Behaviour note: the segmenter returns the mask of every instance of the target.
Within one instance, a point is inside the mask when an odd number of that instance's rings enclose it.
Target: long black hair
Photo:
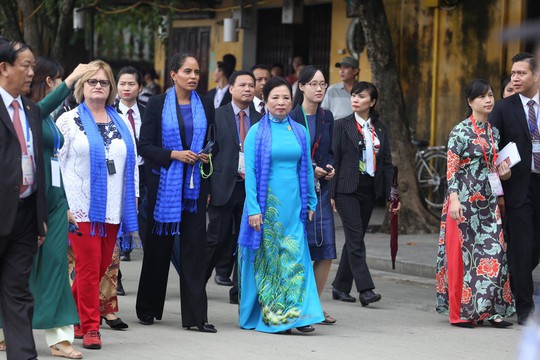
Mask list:
[[[472,109],[468,102],[472,101],[480,96],[485,94],[492,89],[490,84],[486,80],[480,79],[475,79],[466,86],[465,92],[467,103],[466,101],[467,107],[467,118],[472,115]]]
[[[311,65],[306,65],[301,71],[299,75],[298,81],[298,85],[302,84],[304,86],[310,82],[314,77],[318,70],[322,73],[320,69],[315,66]],[[302,104],[304,100],[304,93],[298,88],[294,96],[293,103],[293,108],[295,108],[298,104]]]
[[[64,74],[64,70],[61,64],[57,61],[53,59],[42,57],[41,56],[36,58],[36,63],[34,67],[34,74],[31,85],[30,92],[30,97],[32,101],[36,103],[42,100],[47,94],[49,90],[49,87],[47,83],[47,78],[50,77],[53,81],[58,78],[62,78]]]

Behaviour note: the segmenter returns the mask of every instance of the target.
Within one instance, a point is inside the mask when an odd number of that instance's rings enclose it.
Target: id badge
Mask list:
[[[51,174],[52,186],[55,187],[61,187],[61,183],[60,168],[58,158],[52,156],[51,161]]]
[[[27,155],[22,155],[21,161],[23,177],[23,185],[28,186],[33,185],[34,183],[34,165],[31,156]]]
[[[245,175],[245,159],[244,154],[243,152],[239,152],[238,170],[238,173],[244,175]]]
[[[533,140],[532,143],[532,152],[536,154],[540,153],[540,140]]]
[[[499,177],[498,173],[493,172],[488,174],[488,179],[492,190],[497,196],[501,196],[504,195],[502,184]]]
[[[106,161],[107,163],[107,170],[109,175],[113,175],[117,173],[116,172],[114,160],[111,159]]]

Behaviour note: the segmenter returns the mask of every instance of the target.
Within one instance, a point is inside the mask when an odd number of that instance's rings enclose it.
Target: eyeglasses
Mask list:
[[[315,82],[311,82],[306,85],[308,85],[313,89],[318,89],[316,88],[320,86],[322,89],[326,89],[328,86],[329,85],[325,82],[321,82],[319,83]]]
[[[86,82],[92,87],[94,87],[99,83],[101,87],[105,88],[106,87],[110,86],[110,81],[108,80],[102,80],[92,79],[88,79]]]

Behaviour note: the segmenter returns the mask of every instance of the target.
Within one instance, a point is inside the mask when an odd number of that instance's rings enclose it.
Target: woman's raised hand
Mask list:
[[[65,82],[68,88],[71,88],[75,82],[79,80],[82,76],[88,72],[92,71],[96,71],[100,68],[94,65],[84,64],[79,64],[74,70],[65,80]]]

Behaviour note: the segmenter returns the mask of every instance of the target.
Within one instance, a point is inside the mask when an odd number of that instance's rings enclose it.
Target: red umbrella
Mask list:
[[[392,269],[396,270],[395,269],[395,263],[398,250],[398,221],[399,215],[393,211],[391,211],[390,216],[390,244],[392,265]],[[393,171],[393,183],[391,189],[390,199],[391,203],[391,210],[397,209],[400,199],[398,184],[398,170],[397,166],[394,166]]]

